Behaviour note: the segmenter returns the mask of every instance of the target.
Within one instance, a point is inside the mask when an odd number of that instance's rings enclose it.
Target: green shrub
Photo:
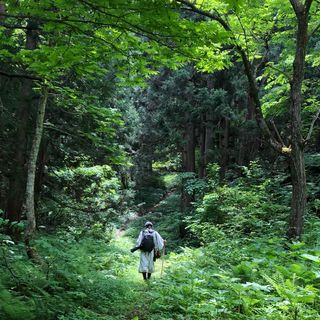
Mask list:
[[[80,226],[89,226],[97,222],[106,225],[112,221],[119,213],[117,209],[124,211],[123,204],[130,195],[121,191],[121,185],[115,171],[109,165],[99,165],[91,167],[66,168],[54,171],[49,173],[49,179],[51,184],[55,186],[56,190],[50,190],[50,194],[44,193],[39,208],[39,222],[45,225],[50,225],[51,227],[62,226],[67,227],[71,226],[76,228]]]
[[[0,288],[0,315],[1,319],[14,320],[31,320],[35,319],[35,306],[32,300],[14,295],[13,293],[1,287]]]
[[[181,254],[172,254],[167,262],[166,277],[157,283],[156,289],[150,293],[154,299],[151,307],[152,319],[162,319],[157,314],[163,315],[165,319],[177,319],[227,319],[268,320],[281,319],[285,320],[298,319],[320,319],[320,306],[318,302],[318,284],[319,274],[317,269],[320,259],[320,255],[306,254],[311,251],[306,246],[285,244],[285,240],[274,238],[255,238],[247,239],[242,237],[230,239],[223,237],[202,248],[195,249],[185,248]]]
[[[208,183],[212,190],[205,194],[202,200],[196,203],[196,212],[186,219],[192,231],[205,242],[213,241],[216,234],[215,230],[217,226],[230,234],[234,235],[240,233],[245,235],[254,234],[263,234],[277,230],[283,233],[286,222],[286,217],[290,208],[274,199],[273,195],[270,191],[272,188],[272,181],[261,177],[261,168],[255,164],[246,171],[247,176],[239,179],[237,183],[232,185],[224,185],[220,186],[217,182],[217,166],[211,167],[211,177]],[[208,229],[212,231],[211,233],[206,231]]]

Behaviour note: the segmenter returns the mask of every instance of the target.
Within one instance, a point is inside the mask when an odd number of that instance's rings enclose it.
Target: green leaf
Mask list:
[[[305,259],[319,263],[320,263],[320,257],[318,256],[316,256],[308,254],[302,254],[301,257],[305,258]]]

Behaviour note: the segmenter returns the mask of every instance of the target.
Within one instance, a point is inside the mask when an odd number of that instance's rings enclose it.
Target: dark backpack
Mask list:
[[[139,248],[143,251],[147,252],[151,252],[155,247],[154,240],[154,236],[153,238],[154,232],[152,231],[143,231],[143,236],[140,247]]]

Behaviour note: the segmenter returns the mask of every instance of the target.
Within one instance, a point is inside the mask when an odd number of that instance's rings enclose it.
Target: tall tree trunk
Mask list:
[[[43,95],[39,101],[38,114],[37,113],[35,132],[32,142],[32,144],[28,161],[27,174],[26,194],[25,201],[25,211],[27,219],[27,225],[25,231],[25,242],[28,246],[33,233],[34,233],[36,226],[36,221],[34,203],[35,175],[36,177],[36,167],[39,150],[42,136],[45,111],[47,100],[48,94],[48,90],[45,86],[43,89]]]
[[[293,75],[291,83],[290,100],[291,124],[291,142],[292,150],[290,156],[290,161],[292,184],[293,185],[291,207],[291,213],[289,221],[289,228],[287,234],[289,238],[292,238],[300,236],[303,230],[303,222],[306,205],[306,180],[304,156],[304,140],[302,136],[301,123],[302,91],[302,84],[304,76],[305,62],[305,58],[308,39],[308,25],[309,11],[312,1],[313,0],[307,0],[304,6],[299,0],[290,0],[297,17],[298,26],[296,38],[296,48],[295,57],[293,65]]]
[[[292,238],[300,236],[303,230],[303,221],[306,205],[306,182],[304,156],[304,141],[302,137],[301,126],[302,86],[304,75],[306,49],[308,40],[308,27],[309,11],[313,0],[306,0],[304,5],[300,0],[289,0],[295,12],[297,18],[298,26],[296,38],[296,48],[295,57],[293,65],[293,74],[290,89],[290,105],[291,127],[291,151],[289,155],[290,159],[291,173],[293,188],[291,204],[291,211],[289,221],[289,227],[287,233],[288,238]],[[255,74],[246,54],[242,48],[238,47],[242,59],[249,84],[249,90],[255,104],[256,120],[259,127],[263,135],[272,147],[281,153],[284,153],[282,144],[273,137],[269,128],[263,117],[261,110],[261,105],[257,83],[255,78]]]
[[[207,174],[207,167],[209,163],[213,161],[213,148],[214,136],[213,131],[214,133],[213,126],[213,116],[211,112],[208,112],[206,115],[206,119],[205,138],[205,157],[204,161],[205,165],[205,177]]]
[[[301,124],[302,88],[302,84],[304,76],[305,60],[306,51],[308,39],[308,26],[309,10],[313,0],[306,0],[305,5],[298,0],[290,0],[297,17],[298,27],[296,38],[296,48],[295,57],[293,65],[293,74],[290,89],[290,105],[291,127],[291,150],[289,155],[290,159],[291,175],[292,183],[293,187],[291,205],[291,211],[289,221],[289,227],[287,233],[288,238],[292,238],[300,236],[303,230],[303,221],[306,205],[306,182],[304,156],[304,141],[302,137]],[[255,103],[256,119],[258,125],[262,133],[271,146],[281,153],[284,153],[282,144],[273,137],[262,115],[261,106],[255,75],[244,51],[240,47],[239,49],[244,65],[249,84],[249,89]]]
[[[193,122],[188,122],[190,123],[186,123],[185,139],[186,143],[184,147],[184,155],[185,153],[184,160],[184,171],[191,172],[195,172],[195,126]]]
[[[40,196],[41,192],[42,192],[46,174],[45,173],[45,166],[47,161],[48,145],[48,139],[44,139],[44,137],[43,137],[41,142],[39,151],[37,167],[37,171],[35,185],[35,207],[37,207],[37,204],[40,198]]]
[[[27,131],[28,121],[31,107],[32,91],[32,81],[28,79],[22,80],[21,101],[17,114],[17,134],[15,138],[15,142],[14,149],[15,147],[14,157],[10,171],[10,179],[7,198],[6,210],[5,217],[11,222],[16,221],[20,221],[23,201],[24,201],[25,186],[26,180],[26,170],[25,166],[26,160]]]
[[[183,170],[186,172],[195,172],[195,126],[193,122],[190,121],[185,123],[185,137],[184,141],[186,142],[184,146],[183,159]],[[182,182],[181,199],[181,211],[186,212],[190,207],[191,203],[194,199],[194,195],[186,191],[185,185],[187,182],[188,178],[184,178]]]
[[[213,122],[214,124],[213,116],[213,112],[214,111],[210,110],[206,112],[205,117],[206,120],[205,125],[205,152],[204,159],[205,171],[204,175],[207,176],[207,167],[209,163],[213,161],[213,155],[212,157],[213,149]],[[214,88],[214,84],[212,78],[208,76],[207,83],[207,88],[210,90]]]
[[[239,132],[239,140],[238,159],[237,161],[240,166],[244,165],[247,166],[251,160],[255,158],[256,154],[258,153],[258,149],[260,144],[260,138],[259,131],[256,133],[251,123],[249,127],[240,127]],[[248,92],[247,99],[247,106],[246,123],[248,124],[255,120],[255,109],[254,105],[253,100],[250,94]]]
[[[229,153],[228,155],[229,136],[229,130],[230,122],[228,118],[224,118],[224,129],[222,143],[222,154],[220,162],[220,181],[222,182],[225,178],[226,169],[228,161]]]
[[[0,179],[0,207],[1,211],[5,206],[6,188],[6,178],[4,174],[1,174]],[[3,117],[4,106],[2,100],[0,96],[0,131],[1,133],[4,132]],[[0,163],[4,163],[4,159],[2,159],[3,155],[3,153],[1,153],[0,156]],[[4,141],[5,140],[1,138],[0,141],[0,143],[3,143]],[[0,3],[0,14],[1,12],[1,1]],[[0,85],[1,87],[1,83],[0,81]]]
[[[199,167],[199,178],[204,178],[205,176],[206,163],[205,162],[205,158],[206,134],[206,115],[202,113],[201,118],[199,132],[199,144],[200,148]]]
[[[9,221],[20,221],[22,208],[24,199],[26,179],[26,170],[25,163],[26,165],[27,133],[27,128],[29,117],[31,111],[32,99],[34,95],[33,90],[33,84],[31,79],[25,79],[22,81],[20,94],[21,98],[21,102],[18,109],[17,116],[17,135],[15,141],[15,150],[14,157],[10,173],[10,179],[7,200],[5,216]],[[36,49],[38,42],[38,25],[33,21],[29,20],[27,25],[26,40],[25,48],[29,50],[33,50]],[[8,232],[14,233],[12,229]],[[19,237],[15,233],[14,236]]]

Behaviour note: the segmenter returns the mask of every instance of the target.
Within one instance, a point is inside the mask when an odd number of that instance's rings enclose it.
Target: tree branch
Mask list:
[[[27,15],[12,15],[0,12],[0,19],[4,17],[19,19],[35,19],[41,22],[53,22],[59,24],[63,24],[71,29],[75,30],[79,33],[98,40],[107,44],[114,49],[124,55],[126,54],[114,43],[113,43],[94,34],[93,34],[92,30],[85,30],[80,27],[80,25],[88,25],[99,27],[115,28],[124,32],[131,32],[137,35],[143,36],[164,46],[179,53],[184,56],[187,56],[186,53],[182,52],[175,47],[172,43],[167,43],[166,38],[171,39],[172,37],[185,39],[187,37],[177,34],[173,36],[172,35],[160,34],[149,31],[144,29],[137,25],[125,20],[120,16],[117,16],[101,10],[101,13],[105,14],[105,15],[117,20],[116,22],[110,23],[96,21],[92,20],[63,18],[61,19],[43,18],[43,17]],[[21,28],[18,25],[17,28]],[[24,29],[28,29],[27,27]]]
[[[95,21],[81,19],[77,19],[61,18],[62,19],[45,18],[40,16],[24,15],[14,15],[2,13],[0,13],[0,18],[3,17],[19,19],[23,20],[24,19],[36,19],[37,21],[44,22],[49,22],[60,23],[64,24],[66,22],[70,22],[84,24],[89,24],[98,26],[109,27],[113,27],[117,26],[113,24]],[[114,19],[116,17],[112,15],[111,15]]]
[[[54,126],[53,124],[49,123],[44,123],[44,128],[47,129],[53,130],[58,132],[64,135],[69,136],[76,138],[79,138],[85,141],[87,140],[75,134],[73,134],[69,132],[65,131]],[[61,108],[60,110],[62,110]]]
[[[248,43],[247,34],[245,29],[243,25],[240,17],[238,16],[240,15],[235,14],[237,19],[238,20],[244,35],[247,52],[247,56],[249,52]]]
[[[285,144],[282,139],[280,134],[276,126],[274,121],[272,119],[271,122],[278,138],[280,142],[281,142],[284,147],[285,145]]]
[[[108,12],[100,11],[105,15],[116,20],[116,21],[110,23],[92,20],[84,19],[77,19],[65,17],[60,19],[49,18],[45,18],[40,16],[24,15],[13,15],[0,12],[0,18],[5,17],[19,19],[35,19],[41,22],[51,22],[63,24],[74,27],[75,26],[67,23],[88,24],[94,26],[103,27],[107,27],[131,31],[134,30],[133,32],[138,31],[142,32],[145,35],[161,38],[172,38],[171,34],[167,35],[155,33],[148,30],[142,28],[138,25],[130,22],[124,19],[120,16],[115,15]],[[187,38],[178,34],[174,37]]]
[[[245,76],[246,74],[249,84],[249,94],[251,94],[254,103],[256,114],[255,116],[257,124],[261,132],[264,137],[273,148],[282,154],[282,147],[281,143],[274,138],[263,116],[261,108],[261,102],[259,96],[259,92],[257,84],[252,67],[248,58],[244,50],[239,46],[237,46],[237,50],[238,50],[243,62],[245,71]]]
[[[313,0],[306,0],[305,3],[305,12],[308,13],[309,13]]]
[[[303,5],[300,1],[301,0],[290,0],[290,2],[297,16],[298,15],[299,15],[304,12],[305,9]],[[308,1],[310,0],[306,0]]]
[[[206,11],[196,7],[196,5],[187,0],[176,0],[176,2],[183,4],[190,8],[194,12],[207,17],[220,23],[220,24],[226,31],[230,31],[231,33],[231,29],[227,22],[224,20],[219,16],[213,13],[209,12]]]
[[[317,112],[314,116],[312,122],[311,122],[308,134],[305,140],[305,143],[309,141],[311,137],[314,127],[315,123],[319,117],[320,113],[320,107]]]
[[[16,29],[27,30],[30,29],[26,26],[16,25],[10,25],[6,23],[0,22],[0,26],[3,27],[5,27],[7,29]]]
[[[43,79],[42,78],[35,76],[24,74],[14,74],[10,73],[0,70],[0,75],[5,76],[11,78],[22,78],[27,79],[41,81],[42,83]]]
[[[291,79],[291,78],[289,74],[282,70],[278,68],[271,64],[267,64],[267,68],[268,67],[280,73],[281,74],[283,74],[289,81],[290,83]]]

